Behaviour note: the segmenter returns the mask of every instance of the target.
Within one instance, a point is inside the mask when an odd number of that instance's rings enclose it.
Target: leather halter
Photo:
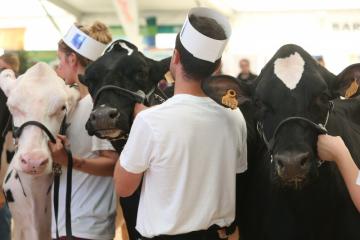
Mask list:
[[[118,91],[121,95],[126,96],[126,97],[131,99],[138,103],[147,104],[149,101],[151,95],[155,92],[156,88],[157,87],[152,88],[146,95],[142,90],[138,90],[137,92],[131,91],[127,89],[118,86],[112,85],[105,85],[99,89],[96,93],[95,97],[94,98],[94,106],[95,106],[98,100],[101,93],[107,90],[114,90]]]
[[[71,196],[72,176],[73,160],[71,150],[65,147],[66,152],[68,159],[67,181],[66,192],[66,205],[65,209],[66,213],[65,212],[66,218],[65,220],[66,224],[66,235],[69,240],[72,236],[71,217]],[[59,238],[58,227],[58,209],[59,189],[61,170],[61,166],[57,164],[53,163],[54,183],[54,196],[53,200],[54,204],[55,219],[56,227],[56,232],[57,238]],[[21,135],[24,128],[31,125],[39,128],[46,133],[49,139],[52,143],[56,143],[56,140],[54,136],[51,132],[45,125],[40,122],[36,121],[28,121],[24,123],[19,127],[13,126],[13,135],[14,139],[18,139]],[[64,135],[68,126],[66,122],[66,113],[62,121],[59,133]],[[22,188],[23,188],[22,183],[19,176],[19,180]],[[26,194],[24,191],[24,195],[26,198]]]
[[[263,123],[259,121],[257,123],[257,130],[260,135],[263,139],[264,142],[271,157],[271,160],[273,160],[273,151],[275,146],[276,138],[277,135],[281,127],[283,127],[286,123],[293,122],[303,122],[305,123],[315,130],[319,134],[327,134],[327,131],[328,132],[326,128],[330,114],[333,110],[334,104],[331,100],[329,103],[329,108],[327,112],[326,118],[323,124],[321,123],[317,124],[307,118],[298,116],[290,117],[286,118],[279,123],[276,127],[274,132],[271,137],[269,141],[264,132]],[[320,166],[324,162],[319,160],[319,162],[318,166]]]

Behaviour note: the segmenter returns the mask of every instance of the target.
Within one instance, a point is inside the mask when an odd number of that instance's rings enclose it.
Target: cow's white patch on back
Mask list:
[[[129,48],[124,42],[119,42],[119,44],[120,46],[128,51],[128,55],[130,56],[133,52],[133,49]]]
[[[300,80],[304,71],[304,68],[305,62],[299,53],[295,52],[295,53],[290,55],[289,57],[283,58],[278,58],[274,63],[274,72],[279,79],[291,90],[295,88]]]

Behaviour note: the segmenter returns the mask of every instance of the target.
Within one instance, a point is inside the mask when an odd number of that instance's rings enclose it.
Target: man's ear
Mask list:
[[[176,49],[174,49],[172,59],[173,63],[176,64],[180,63],[180,54],[178,50]]]
[[[74,110],[75,109],[80,98],[80,93],[77,87],[75,86],[64,85],[67,96],[67,106],[68,114],[71,115]]]
[[[205,94],[219,104],[225,107],[234,109],[236,108],[245,102],[251,100],[251,95],[250,86],[241,84],[237,80],[237,79],[231,76],[227,75],[219,75],[215,76],[212,76],[202,81],[202,88]]]
[[[149,77],[152,82],[157,83],[161,80],[164,79],[164,75],[169,71],[171,58],[169,57],[160,61],[156,61],[152,60],[150,68],[150,75]]]
[[[331,90],[331,92],[336,92],[340,95],[346,97],[350,97],[354,95],[359,92],[360,78],[360,63],[356,63],[358,64],[353,64],[345,68],[341,73],[337,75],[336,80],[336,84],[334,84],[334,86]]]
[[[4,69],[0,74],[0,87],[3,91],[7,97],[8,97],[11,91],[15,86],[17,82],[16,79],[15,74],[12,70],[8,69]]]
[[[69,53],[71,54],[66,55],[66,60],[67,60],[69,65],[72,67],[76,66],[78,64],[78,60],[77,55],[73,52]]]

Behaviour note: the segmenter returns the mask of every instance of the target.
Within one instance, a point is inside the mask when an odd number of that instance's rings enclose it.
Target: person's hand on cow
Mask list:
[[[66,149],[64,149],[69,147],[69,143],[67,138],[63,135],[57,135],[56,139],[56,143],[53,143],[49,141],[49,146],[52,156],[54,162],[59,164],[63,166],[66,166],[68,161],[67,156]]]
[[[327,160],[334,160],[338,168],[339,169],[348,189],[351,197],[355,205],[360,213],[360,171],[352,157],[349,151],[341,137],[335,137],[327,135],[320,135],[318,139],[318,154],[320,159]]]
[[[338,136],[336,137],[328,135],[319,135],[317,145],[318,155],[320,159],[328,161],[333,161],[337,162],[343,158],[343,156],[349,154],[349,151],[341,137]]]
[[[148,108],[149,107],[147,107],[144,105],[140,103],[135,103],[133,114],[133,118],[135,118],[138,113]]]

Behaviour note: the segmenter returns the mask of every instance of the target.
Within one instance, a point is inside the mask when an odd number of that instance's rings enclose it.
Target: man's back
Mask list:
[[[121,165],[126,169],[133,172],[141,172],[145,171],[139,208],[137,227],[143,236],[150,237],[162,234],[174,235],[195,230],[207,229],[212,225],[227,226],[231,224],[234,219],[235,211],[235,174],[246,170],[247,166],[246,157],[246,127],[244,119],[240,111],[225,109],[207,97],[200,97],[184,94],[178,94],[163,104],[140,113],[134,123],[131,134],[137,137],[130,136],[128,146],[138,145],[138,151],[134,151],[125,147],[121,157]],[[137,143],[132,143],[133,139],[136,139]],[[142,138],[138,137],[142,134]]]

